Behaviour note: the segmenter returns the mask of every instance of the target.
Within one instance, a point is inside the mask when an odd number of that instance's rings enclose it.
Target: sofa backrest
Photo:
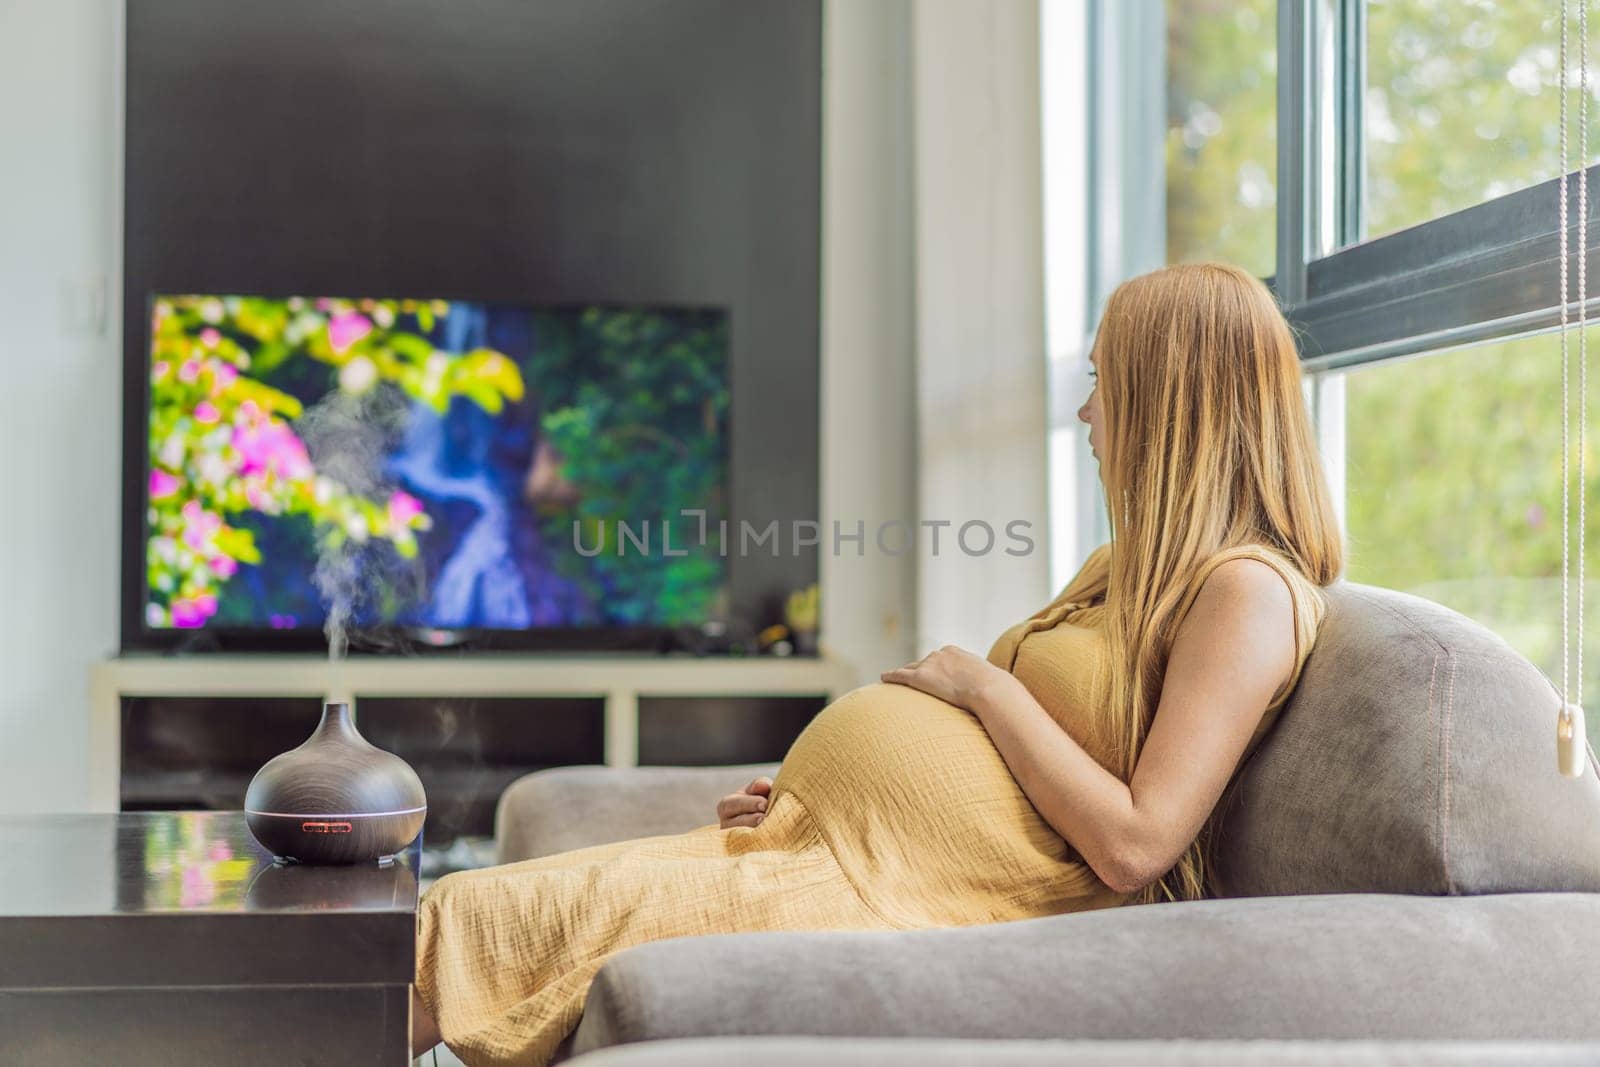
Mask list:
[[[1329,610],[1295,691],[1219,804],[1214,840],[1213,887],[1222,896],[1357,892],[1464,894],[1549,890],[1600,891],[1600,780],[1592,747],[1583,777],[1567,779],[1556,772],[1557,689],[1539,669],[1486,627],[1423,597],[1341,580],[1326,588]]]

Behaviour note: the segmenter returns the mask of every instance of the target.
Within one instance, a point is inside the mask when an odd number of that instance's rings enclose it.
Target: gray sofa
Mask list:
[[[1535,667],[1488,630],[1430,600],[1343,581],[1330,588],[1330,612],[1289,706],[1222,799],[1215,879],[1222,899],[1123,908],[985,926],[909,932],[792,932],[683,938],[636,946],[606,964],[592,986],[581,1023],[561,1052],[595,1063],[944,1063],[1377,1064],[1600,1063],[1600,782],[1592,749],[1584,777],[1565,780],[1555,773],[1555,688]],[[501,860],[507,862],[604,841],[691,829],[714,821],[714,801],[773,765],[711,768],[557,768],[514,782],[501,799],[496,830]]]

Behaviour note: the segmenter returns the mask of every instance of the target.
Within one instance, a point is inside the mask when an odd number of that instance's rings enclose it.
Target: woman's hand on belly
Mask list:
[[[972,711],[983,694],[1000,679],[1011,677],[1006,671],[972,652],[953,645],[944,645],[919,660],[897,669],[883,672],[880,677],[881,682],[906,685],[939,698],[964,710]]]
[[[718,803],[717,810],[720,827],[724,829],[739,826],[757,827],[764,819],[772,789],[773,780],[769,777],[762,776],[755,779],[740,791],[723,797]]]

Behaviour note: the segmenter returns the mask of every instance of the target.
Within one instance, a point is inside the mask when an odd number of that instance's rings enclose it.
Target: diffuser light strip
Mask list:
[[[391,811],[347,814],[327,813],[296,813],[268,812],[245,809],[245,814],[270,817],[300,819],[348,819],[370,817],[381,817],[411,814],[426,811],[426,805],[407,809]]]

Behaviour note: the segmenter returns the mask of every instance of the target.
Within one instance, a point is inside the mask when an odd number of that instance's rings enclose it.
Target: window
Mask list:
[[[1559,335],[1547,334],[1369,365],[1345,375],[1348,579],[1413,593],[1448,606],[1491,628],[1559,684],[1561,665]],[[1585,693],[1600,691],[1600,553],[1592,550],[1585,564]],[[1587,509],[1585,543],[1600,546],[1600,508]],[[1592,456],[1586,490],[1591,498],[1600,488],[1600,464]],[[1576,436],[1576,337],[1569,341]],[[1569,503],[1576,523],[1578,502],[1575,488]],[[1588,340],[1600,351],[1600,328]],[[1575,547],[1569,563],[1576,577]]]
[[[1310,372],[1339,387],[1338,427],[1319,427],[1323,441],[1337,436],[1351,580],[1408,591],[1443,604],[1489,627],[1559,684],[1561,649],[1561,459],[1558,319],[1559,31],[1554,4],[1533,0],[1284,0],[1283,10],[1302,13],[1333,5],[1340,15],[1289,38],[1305,47],[1294,124],[1280,116],[1280,140],[1293,137],[1308,159],[1304,181],[1280,195],[1279,227],[1338,214],[1340,232],[1277,266],[1300,286],[1280,284]],[[1600,674],[1600,583],[1585,586],[1586,687]],[[1573,126],[1569,165],[1579,165],[1576,92],[1568,100]],[[1590,156],[1600,149],[1600,106],[1592,106]],[[1586,544],[1600,531],[1600,514],[1587,515]],[[1600,489],[1600,462],[1595,462],[1585,492]],[[1591,36],[1591,54],[1600,73],[1600,36]],[[1575,188],[1569,190],[1569,219],[1577,221]],[[1571,388],[1577,389],[1575,338]],[[1578,56],[1574,17],[1571,58]],[[1600,168],[1589,179],[1600,191]]]
[[[1171,262],[1220,258],[1266,276],[1274,270],[1276,155],[1276,0],[1166,0],[1167,71],[1165,151],[1167,260]]]
[[[1309,402],[1347,533],[1349,579],[1420,594],[1482,622],[1559,682],[1561,521],[1558,323],[1559,28],[1554,0],[1087,0],[1095,48],[1086,56],[1097,109],[1091,136],[1089,321],[1116,282],[1165,262],[1220,257],[1269,276],[1300,341]],[[1593,26],[1589,159],[1600,153],[1600,25]],[[1591,672],[1600,675],[1600,618],[1584,627]],[[1600,511],[1586,515],[1594,576],[1600,579]],[[1587,251],[1592,294],[1600,296],[1600,226]],[[1599,435],[1592,445],[1588,494],[1600,489]],[[1600,580],[1585,587],[1586,622],[1600,610]],[[1575,91],[1570,166],[1588,167],[1578,148]],[[1600,167],[1593,167],[1591,203],[1600,210]],[[1084,525],[1072,498],[1060,513]],[[1093,480],[1079,465],[1073,493]],[[1576,2],[1569,52],[1576,70]],[[1569,190],[1569,219],[1577,221],[1575,188]],[[1058,436],[1071,434],[1064,413],[1055,425]],[[1591,716],[1591,736],[1600,740],[1600,716]],[[1164,51],[1165,66],[1141,61]]]

